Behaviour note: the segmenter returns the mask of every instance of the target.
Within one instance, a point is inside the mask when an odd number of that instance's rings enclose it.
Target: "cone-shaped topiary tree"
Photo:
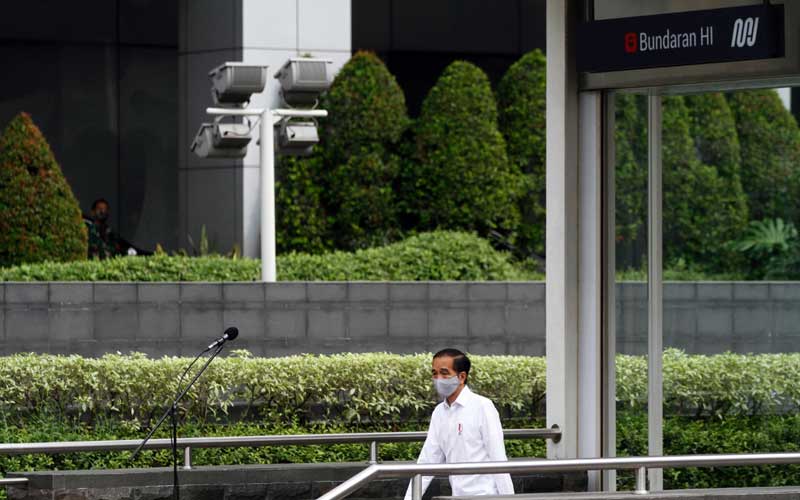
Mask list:
[[[685,264],[706,270],[726,269],[726,243],[735,239],[746,223],[746,206],[742,202],[741,192],[733,192],[731,183],[718,174],[716,166],[703,164],[698,157],[690,131],[690,116],[682,96],[668,96],[663,98],[662,137],[664,197],[663,201],[664,243],[665,263],[673,265],[682,259]]]
[[[406,224],[420,230],[440,228],[449,229],[476,230],[480,235],[495,233],[511,239],[519,223],[518,199],[522,191],[524,180],[517,166],[508,160],[505,142],[497,127],[497,112],[495,100],[487,77],[483,71],[468,62],[457,61],[448,66],[424,100],[416,129],[415,145],[411,160],[404,165],[401,184]]]
[[[646,104],[644,96],[620,93],[615,96],[615,151],[616,165],[615,169],[616,259],[618,268],[623,269],[631,268],[638,269],[644,265],[647,248],[646,222],[647,218],[647,185],[648,171],[646,146],[647,138]]]
[[[716,236],[720,240],[708,243],[709,247],[705,253],[705,267],[712,271],[733,272],[745,264],[741,254],[725,243],[739,238],[746,227],[748,214],[747,199],[743,189],[740,176],[741,156],[734,117],[723,94],[714,92],[687,96],[683,98],[689,112],[689,126],[698,159],[703,164],[715,167],[724,187],[720,193],[729,216],[727,223],[722,227],[718,228],[719,232]]]
[[[80,208],[47,142],[28,114],[22,112],[10,122],[0,138],[0,266],[9,266],[24,263],[47,261],[67,261],[87,259],[87,230],[82,220]]]
[[[533,253],[544,257],[545,247],[546,190],[545,175],[546,111],[545,106],[546,60],[544,54],[537,49],[526,54],[511,66],[500,81],[497,88],[498,120],[499,129],[506,141],[509,160],[518,167],[527,179],[525,191],[519,202],[521,221],[518,233],[516,246],[522,256],[528,256]]]
[[[715,166],[722,177],[732,179],[740,177],[741,161],[741,151],[736,130],[736,123],[732,112],[723,94],[716,92],[684,96],[684,100],[689,112],[690,120],[690,130],[695,146],[699,160],[705,164]]]
[[[785,108],[776,92],[772,90],[750,90],[733,92],[727,95],[728,102],[735,118],[738,138],[741,148],[741,179],[744,190],[747,195],[750,219],[780,218],[797,223],[800,219],[800,137],[797,124],[789,111]]]
[[[320,151],[325,163],[322,181],[324,187],[322,199],[329,214],[335,214],[330,229],[330,238],[338,249],[352,249],[387,243],[397,238],[399,234],[394,186],[399,164],[396,147],[409,123],[404,94],[395,79],[377,56],[368,52],[357,52],[341,69],[328,92],[323,96],[322,105],[330,114],[322,123]]]
[[[737,184],[719,174],[716,166],[705,164],[701,161],[690,130],[690,114],[683,97],[664,97],[662,115],[662,140],[663,230],[665,266],[683,265],[706,271],[731,271],[738,263],[737,256],[728,250],[727,242],[735,239],[746,222],[746,210],[741,190],[735,190]],[[647,247],[647,189],[648,167],[647,144],[647,103],[645,95],[619,95],[616,100],[616,193],[617,263],[636,268],[643,266]]]

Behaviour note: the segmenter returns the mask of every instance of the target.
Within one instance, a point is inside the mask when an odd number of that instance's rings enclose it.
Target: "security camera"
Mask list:
[[[248,103],[252,94],[263,92],[266,83],[267,73],[267,67],[251,65],[238,62],[227,62],[209,71],[209,76],[212,82],[211,92],[215,105],[243,107]]]
[[[230,128],[233,124],[203,123],[200,127],[190,148],[198,157],[205,158],[243,158],[247,152],[247,145],[250,140],[249,133],[245,141],[241,135],[231,133],[235,131],[241,133],[241,129]],[[247,128],[245,125],[240,126]]]
[[[277,139],[277,149],[279,153],[288,155],[301,156],[306,156],[312,153],[313,147],[319,140],[316,124],[313,122],[297,122],[285,121],[278,124]]]
[[[315,103],[319,95],[330,87],[333,77],[330,67],[332,60],[309,58],[290,58],[274,76],[281,84],[283,100],[290,105],[310,105]]]

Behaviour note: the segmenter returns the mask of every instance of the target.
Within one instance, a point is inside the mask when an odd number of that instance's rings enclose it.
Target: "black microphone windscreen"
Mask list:
[[[225,330],[224,335],[227,339],[228,340],[233,340],[238,336],[239,332],[238,333],[238,328],[234,327],[230,327]]]

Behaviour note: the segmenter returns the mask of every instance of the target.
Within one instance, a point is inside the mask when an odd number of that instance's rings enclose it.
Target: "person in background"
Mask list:
[[[84,221],[87,226],[88,234],[88,258],[104,259],[123,254],[119,238],[112,230],[108,222],[109,216],[109,203],[103,198],[95,200],[92,204],[89,217],[84,217]]]
[[[507,461],[504,443],[504,436],[498,413],[492,401],[471,391],[467,385],[471,363],[465,353],[455,349],[443,349],[434,355],[432,363],[432,375],[434,388],[443,401],[434,408],[428,433],[417,463],[443,463]],[[478,495],[514,495],[514,489],[510,474],[493,474],[489,475],[454,475],[449,478],[453,496]],[[433,478],[423,476],[423,494]],[[411,483],[404,498],[411,500]]]

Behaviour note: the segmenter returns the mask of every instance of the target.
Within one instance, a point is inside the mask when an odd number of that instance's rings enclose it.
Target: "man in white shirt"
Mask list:
[[[426,440],[416,463],[449,463],[503,461],[507,460],[504,444],[504,437],[498,413],[490,400],[474,393],[466,386],[471,365],[469,358],[461,351],[454,349],[444,349],[434,355],[432,365],[433,384],[440,397],[445,399],[434,409]],[[515,494],[509,473],[489,475],[450,475],[451,488],[453,496],[476,495]],[[428,487],[433,477],[423,477],[423,493]],[[405,495],[406,500],[411,500],[411,484]]]

